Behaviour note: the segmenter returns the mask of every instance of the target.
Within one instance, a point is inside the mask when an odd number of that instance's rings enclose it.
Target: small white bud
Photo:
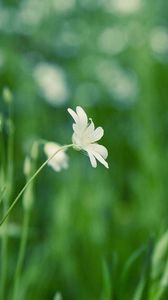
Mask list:
[[[33,195],[32,185],[31,185],[25,190],[23,198],[23,207],[25,211],[27,211],[31,209],[33,205],[34,200]]]
[[[28,156],[25,158],[23,170],[25,176],[28,177],[31,171],[31,161],[29,157]]]
[[[38,156],[38,142],[34,142],[31,150],[31,155],[32,159],[36,160]]]
[[[53,300],[63,300],[62,296],[60,292],[57,292],[56,295],[55,295]]]
[[[13,100],[13,96],[9,88],[7,87],[6,86],[3,90],[3,95],[4,101],[8,104],[10,104]]]

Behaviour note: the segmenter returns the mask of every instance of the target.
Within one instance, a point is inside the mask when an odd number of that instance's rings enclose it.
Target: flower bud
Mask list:
[[[62,296],[60,292],[57,292],[54,298],[54,300],[63,300]]]
[[[30,210],[32,208],[34,199],[33,198],[33,183],[30,183],[30,184],[25,191],[23,197],[23,207],[25,211]],[[29,156],[28,156],[25,158],[23,171],[27,179],[27,181],[29,180],[32,169],[32,164],[31,160]]]
[[[31,150],[31,155],[32,159],[36,160],[38,157],[38,142],[34,142]]]
[[[22,204],[23,202],[23,207],[25,211],[27,211],[31,210],[31,209],[33,205],[34,200],[33,195],[32,185],[30,183],[30,185],[25,191],[23,196],[23,200]]]
[[[31,161],[29,157],[28,156],[25,158],[23,170],[25,176],[28,177],[29,177],[31,170]]]
[[[9,88],[7,87],[6,86],[3,90],[3,98],[6,103],[9,104],[13,101],[13,96]]]

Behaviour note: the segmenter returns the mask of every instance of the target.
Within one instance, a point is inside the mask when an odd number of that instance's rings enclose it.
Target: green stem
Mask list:
[[[29,224],[30,214],[30,210],[26,210],[24,213],[23,227],[22,232],[20,247],[19,251],[18,258],[15,275],[14,280],[14,285],[13,300],[18,300],[17,293],[18,295],[18,290],[21,274],[24,258],[26,247],[28,235]]]
[[[33,182],[34,184],[33,180],[32,182],[29,186],[25,192],[23,196],[23,207],[24,211],[23,222],[21,238],[18,256],[16,267],[16,269],[14,279],[13,298],[13,300],[17,300],[21,296],[17,293],[19,292],[19,287],[22,269],[23,268],[24,258],[26,250],[27,240],[28,239],[29,223],[32,206],[26,207],[25,206],[25,202],[30,201],[33,203]],[[35,146],[35,144],[33,144],[31,152],[31,155],[33,154],[33,158],[31,157],[31,169],[29,169],[28,173],[24,174],[26,175],[27,182],[30,179],[36,168],[36,162],[37,156],[34,157],[34,153],[33,153],[32,153]]]
[[[7,151],[7,155],[6,155],[4,138],[3,133],[4,123],[3,117],[1,117],[1,151],[2,173],[2,180],[6,187],[6,191],[5,195],[6,196],[2,195],[3,201],[3,214],[5,215],[9,209],[9,205],[12,191],[13,177],[13,143],[14,139],[13,130],[13,121],[12,104],[11,102],[7,104],[8,110],[8,130]],[[8,250],[8,223],[4,224],[4,229],[2,238],[1,259],[2,260],[1,265],[1,271],[0,292],[0,299],[4,299],[5,295],[5,287],[7,278]]]
[[[4,215],[5,215],[9,208],[10,201],[12,193],[13,179],[13,148],[14,150],[13,144],[14,140],[13,129],[13,124],[12,119],[13,121],[11,110],[11,105],[9,105],[9,109],[8,132],[7,156],[7,165],[5,177],[6,185],[6,192],[3,203],[4,208],[3,206]],[[5,225],[4,223],[4,232],[2,242],[2,261],[3,259],[2,266],[2,290],[1,288],[2,295],[2,299],[4,299],[5,295],[5,287],[8,274],[8,223],[7,221]]]
[[[31,183],[37,176],[48,163],[48,162],[54,158],[54,156],[65,149],[69,148],[73,146],[73,144],[69,144],[71,145],[67,145],[62,147],[58,150],[42,164],[39,168],[32,176],[24,186],[15,199],[2,219],[0,223],[0,226],[4,223],[7,218],[12,210],[15,206],[20,198],[23,194],[24,192]]]
[[[0,299],[4,299],[4,295],[6,279],[7,275],[7,246],[8,242],[7,235],[7,228],[8,224],[5,224],[2,238],[1,251],[1,273],[0,290]]]

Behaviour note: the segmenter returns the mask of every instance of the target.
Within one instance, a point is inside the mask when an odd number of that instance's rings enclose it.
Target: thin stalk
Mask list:
[[[3,156],[2,155],[3,163],[3,179],[6,185],[6,192],[5,196],[3,200],[3,214],[5,215],[8,210],[12,191],[13,175],[13,143],[14,139],[13,134],[13,122],[12,107],[11,103],[9,103],[8,108],[8,130],[7,151],[7,166],[5,171],[5,167],[6,166],[5,159],[5,151],[4,140],[3,138],[1,152]],[[1,267],[1,276],[0,293],[1,299],[4,299],[5,293],[5,288],[7,276],[8,253],[8,223],[7,223],[5,224],[4,225],[4,230],[2,240],[2,245],[1,256],[2,260]],[[2,134],[3,136],[3,131]]]
[[[8,121],[6,121],[7,129],[7,155],[5,150],[4,131],[3,133],[4,125],[4,120],[2,115],[1,120],[1,151],[2,171],[2,181],[3,183],[6,187],[6,192],[3,198],[3,214],[5,215],[9,208],[10,200],[12,191],[13,179],[13,143],[14,139],[13,124],[13,119],[12,102],[10,101],[11,102],[6,102],[7,106],[8,114]],[[4,227],[3,236],[2,235],[1,257],[1,270],[0,291],[0,299],[4,299],[5,295],[5,287],[7,278],[8,253],[8,223],[6,223]],[[5,93],[4,96],[4,101],[6,101],[5,98]]]
[[[14,280],[14,287],[13,296],[13,300],[18,300],[18,290],[21,274],[23,264],[25,253],[27,241],[28,236],[29,222],[30,218],[30,214],[31,210],[25,210],[24,215],[23,225],[20,247],[19,251],[18,258],[15,275]]]
[[[7,229],[7,224],[5,224],[1,240],[1,271],[0,288],[0,299],[3,299],[4,295],[5,284],[7,272],[6,273],[7,267],[6,251],[7,245],[6,241]],[[0,203],[4,201],[4,198],[5,188],[4,188],[1,195],[1,201]],[[3,212],[4,210],[4,204],[3,206]]]
[[[7,268],[6,263],[7,263],[6,258],[6,233],[7,229],[5,226],[3,233],[1,241],[1,269],[0,288],[0,299],[3,299],[4,297],[4,293],[6,277],[6,272]],[[4,142],[4,138],[2,130],[1,131],[1,141],[0,145],[1,155],[1,164],[2,162],[1,169],[1,184],[4,185],[5,185],[5,157]],[[3,204],[3,213],[5,213],[5,207],[4,200],[5,202],[4,196],[4,192],[2,192],[1,199],[1,200]]]
[[[19,193],[10,206],[8,210],[2,219],[0,223],[0,226],[2,226],[2,225],[5,221],[9,215],[12,210],[15,206],[20,198],[23,194],[24,192],[31,183],[37,176],[48,163],[48,162],[54,158],[54,156],[65,149],[67,149],[73,146],[73,144],[69,144],[71,145],[66,145],[62,147],[58,150],[42,164],[39,168],[32,176],[27,182]]]
[[[1,243],[1,272],[0,289],[0,299],[4,299],[4,295],[5,285],[7,273],[7,224],[5,224],[3,231],[3,233]],[[3,199],[3,211],[5,214],[5,206],[4,201],[7,199]]]
[[[24,214],[23,219],[22,231],[18,256],[17,261],[15,274],[14,278],[13,299],[14,300],[18,300],[19,296],[18,294],[21,275],[22,270],[26,251],[27,240],[28,238],[29,224],[31,211],[32,209],[34,195],[33,197],[33,188],[34,184],[33,180],[32,182],[29,186],[25,192],[23,196],[23,210]],[[27,182],[31,177],[34,172],[35,172],[36,168],[37,152],[35,156],[34,155],[34,145],[36,144],[33,144],[31,154],[31,159],[29,158],[29,164],[30,169],[25,173]],[[29,202],[29,206],[25,206],[27,202]],[[26,171],[25,168],[24,171]],[[30,204],[31,201],[31,206]]]

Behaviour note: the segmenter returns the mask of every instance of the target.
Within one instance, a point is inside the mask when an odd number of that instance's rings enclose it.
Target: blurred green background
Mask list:
[[[102,142],[109,150],[109,171],[99,165],[96,171],[92,168],[87,157],[81,153],[69,150],[70,162],[69,170],[55,174],[50,168],[46,168],[37,180],[35,187],[35,202],[31,217],[30,231],[21,285],[22,299],[34,300],[43,299],[53,299],[56,291],[60,291],[64,300],[107,300],[109,296],[103,296],[107,266],[110,285],[114,286],[113,299],[131,299],[140,276],[143,258],[135,264],[126,285],[122,284],[120,276],[125,262],[137,249],[147,245],[150,238],[157,236],[167,228],[168,196],[167,186],[168,168],[168,2],[164,0],[41,0],[0,0],[0,89],[7,85],[14,95],[15,140],[14,169],[15,181],[13,195],[17,193],[25,182],[23,171],[24,157],[29,153],[32,140],[41,138],[65,144],[71,142],[72,128],[72,121],[67,112],[68,107],[74,108],[80,104],[93,119],[96,125],[102,125],[106,133]],[[10,243],[10,253],[8,286],[10,291],[20,239],[14,236]],[[9,220],[18,227],[22,224],[22,205],[18,204]],[[38,165],[46,158],[41,150]],[[1,112],[5,108],[1,105]]]

